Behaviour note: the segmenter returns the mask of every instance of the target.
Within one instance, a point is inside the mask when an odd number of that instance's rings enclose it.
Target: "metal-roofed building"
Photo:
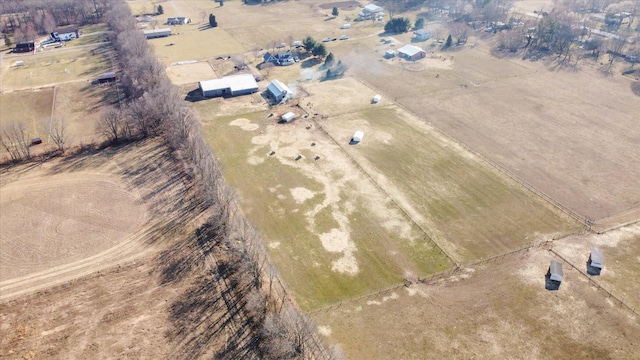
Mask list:
[[[158,29],[144,30],[144,34],[147,39],[150,39],[162,37],[166,37],[171,35],[171,29],[169,28],[160,28]]]
[[[602,251],[596,248],[591,248],[590,255],[590,263],[589,265],[594,268],[602,269],[604,262],[604,257]]]
[[[270,94],[274,98],[276,103],[279,103],[286,99],[293,97],[293,92],[282,82],[276,79],[274,80],[268,85],[267,90]]]
[[[549,271],[550,275],[550,280],[560,282],[563,280],[563,270],[562,263],[552,260],[550,263]]]
[[[242,74],[238,75],[234,75],[212,80],[200,81],[199,86],[204,97],[231,96],[250,94],[258,91],[258,86],[254,77],[252,74]]]
[[[397,50],[399,55],[400,56],[408,60],[417,60],[425,57],[427,52],[419,47],[412,45],[406,45]]]

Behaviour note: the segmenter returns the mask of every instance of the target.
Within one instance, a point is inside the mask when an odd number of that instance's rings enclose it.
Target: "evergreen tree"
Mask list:
[[[397,18],[393,18],[385,24],[384,28],[385,32],[390,33],[396,33],[398,34],[407,32],[409,28],[411,23],[409,19],[402,17]]]
[[[334,55],[331,53],[329,53],[326,58],[325,61],[325,65],[330,66],[334,61]]]
[[[310,35],[303,40],[303,45],[304,49],[308,52],[313,51],[314,48],[316,44],[316,42]]]
[[[417,18],[414,26],[416,30],[424,28],[425,23],[425,19],[423,18]]]
[[[162,15],[164,12],[162,5],[158,5],[157,9],[157,13],[160,15]]]
[[[332,15],[335,17],[337,17],[339,15],[339,11],[337,7],[333,7],[332,11]]]
[[[326,49],[326,47],[321,43],[317,43],[314,47],[312,51],[312,55],[319,57],[323,57],[327,54]]]
[[[447,39],[445,43],[444,48],[448,48],[452,46],[452,37],[450,34],[447,38]]]
[[[210,14],[209,17],[209,22],[210,26],[214,28],[217,27],[217,24],[215,16],[212,14]]]

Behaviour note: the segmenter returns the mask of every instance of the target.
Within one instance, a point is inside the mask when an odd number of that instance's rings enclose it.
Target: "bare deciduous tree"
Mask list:
[[[48,119],[44,119],[41,121],[42,127],[44,131],[49,137],[54,144],[55,144],[59,151],[64,152],[68,143],[69,143],[71,139],[68,130],[67,123],[64,117],[55,116]]]
[[[110,141],[116,143],[121,140],[124,134],[125,117],[120,109],[113,108],[109,108],[104,111],[98,123],[98,131]]]
[[[12,122],[5,125],[0,128],[0,144],[9,154],[12,161],[19,161],[30,158],[30,144],[27,133],[27,128],[25,124],[21,122]]]

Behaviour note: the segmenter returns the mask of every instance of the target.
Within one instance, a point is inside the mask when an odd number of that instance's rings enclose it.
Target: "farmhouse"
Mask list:
[[[97,77],[97,82],[101,84],[105,83],[112,82],[116,81],[116,76],[115,72],[108,72],[102,74]]]
[[[551,260],[549,270],[550,276],[550,280],[560,282],[563,280],[563,272],[562,263],[555,261]]]
[[[359,14],[359,18],[362,20],[368,20],[376,17],[381,14],[383,10],[381,7],[374,4],[367,4]]]
[[[258,91],[258,86],[253,75],[249,74],[242,74],[238,75],[234,75],[212,80],[200,81],[199,86],[204,97],[231,96],[250,94]]]
[[[276,79],[269,84],[267,88],[267,93],[275,99],[275,102],[279,103],[287,100],[294,95],[292,91],[283,83]]]
[[[263,58],[265,63],[273,63],[280,66],[284,66],[291,65],[300,60],[299,58],[293,54],[290,50],[286,50],[288,51],[275,53],[273,54],[269,52],[266,53]]]
[[[31,52],[35,50],[35,43],[33,42],[27,42],[23,43],[17,43],[15,48],[13,50],[14,53],[20,53]]]
[[[432,32],[426,29],[420,29],[415,31],[414,39],[417,41],[422,41],[430,39],[432,36]]]
[[[408,60],[417,60],[425,57],[426,55],[426,51],[416,46],[410,45],[406,45],[397,50],[399,55],[400,56]]]
[[[144,34],[147,39],[151,39],[155,38],[166,37],[171,35],[171,29],[169,28],[162,28],[158,29],[144,30]]]
[[[190,23],[191,23],[191,19],[186,17],[170,17],[169,19],[168,17],[167,24],[170,25],[184,25]]]
[[[51,40],[56,41],[70,41],[72,40],[80,37],[80,34],[77,28],[67,27],[63,28],[60,28],[55,31],[50,33],[51,39]]]

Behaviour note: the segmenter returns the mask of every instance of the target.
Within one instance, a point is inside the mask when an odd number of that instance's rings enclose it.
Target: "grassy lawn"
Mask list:
[[[8,89],[34,87],[77,80],[85,78],[91,78],[111,69],[111,64],[107,53],[112,50],[110,46],[107,45],[90,50],[84,49],[66,49],[50,53],[44,53],[33,56],[28,56],[23,59],[24,63],[23,67],[9,69],[3,82],[3,88]]]
[[[54,89],[53,86],[32,91],[24,91],[5,93],[0,95],[0,126],[16,121],[25,123],[30,134],[34,135],[39,134],[40,128],[40,120],[49,118],[51,114]]]
[[[577,229],[578,225],[533,196],[519,186],[496,175],[495,171],[468,154],[464,150],[440,137],[418,120],[410,121],[406,114],[393,107],[377,108],[332,118],[322,125],[335,138],[340,139],[349,137],[355,129],[364,130],[366,135],[365,141],[357,147],[347,146],[343,147],[367,169],[375,169],[374,173],[381,173],[385,183],[403,193],[401,203],[408,203],[418,222],[432,230],[436,237],[447,241],[449,249],[465,261],[484,258],[517,249],[530,244],[545,235],[562,233]]]
[[[296,294],[296,298],[303,309],[312,309],[399,283],[407,270],[424,276],[444,269],[452,265],[429,240],[418,238],[409,242],[382,226],[381,221],[359,198],[363,196],[357,186],[347,186],[343,198],[335,207],[325,207],[313,216],[313,230],[309,224],[308,213],[325,201],[327,195],[323,185],[301,169],[280,163],[277,159],[267,156],[270,147],[252,145],[252,139],[264,130],[264,111],[214,119],[210,115],[204,129],[207,139],[224,165],[226,178],[239,192],[244,210],[265,237],[273,259],[287,284]],[[334,215],[334,211],[344,211],[349,206],[349,235],[357,250],[353,254],[357,261],[359,272],[351,276],[332,271],[331,263],[340,258],[340,254],[332,253],[324,249],[318,234],[325,234],[339,226]],[[247,131],[228,125],[232,120],[242,117],[260,126],[253,131]],[[317,195],[301,204],[292,197],[291,190],[303,187]],[[195,105],[201,114],[211,113],[202,102]],[[265,158],[264,162],[248,164],[251,157]],[[301,150],[301,154],[307,159],[313,158],[313,152]],[[412,229],[412,233],[418,233],[417,229]]]

